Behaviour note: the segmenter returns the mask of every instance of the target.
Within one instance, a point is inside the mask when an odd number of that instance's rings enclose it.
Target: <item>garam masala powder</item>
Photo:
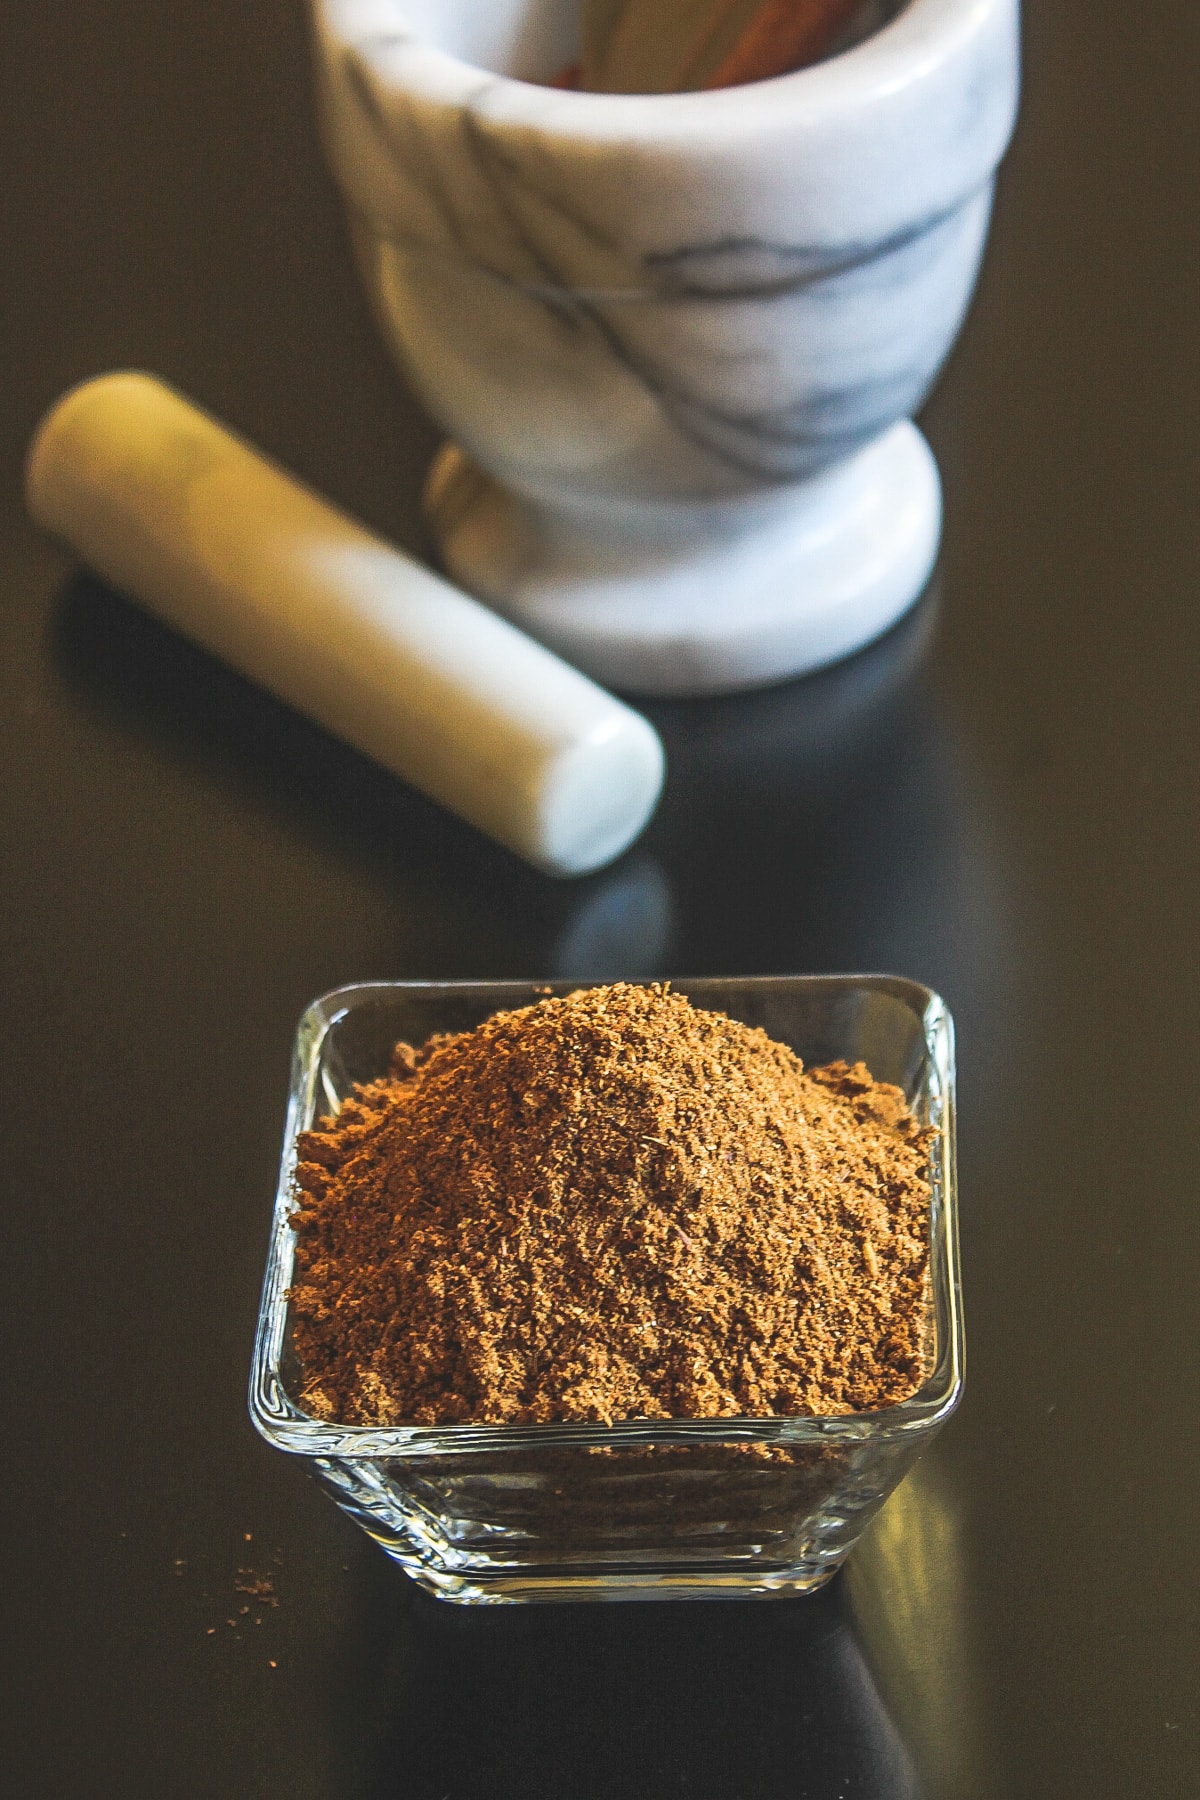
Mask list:
[[[615,984],[497,1014],[472,1031],[396,1048],[388,1076],[356,1088],[336,1115],[299,1139],[296,1273],[290,1295],[304,1406],[318,1418],[350,1424],[532,1423],[844,1414],[907,1399],[925,1379],[931,1130],[914,1121],[898,1088],[874,1081],[862,1063],[807,1069],[790,1048],[724,1015],[698,1009],[666,985]]]

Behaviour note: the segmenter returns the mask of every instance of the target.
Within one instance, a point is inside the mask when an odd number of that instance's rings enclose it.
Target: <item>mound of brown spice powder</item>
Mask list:
[[[299,1139],[296,1273],[290,1299],[306,1409],[322,1419],[354,1424],[510,1423],[847,1413],[907,1399],[924,1379],[930,1132],[913,1121],[899,1089],[874,1082],[863,1063],[807,1070],[789,1048],[726,1016],[697,1009],[667,986],[618,985],[589,989],[495,1016],[470,1032],[397,1047],[388,1077],[356,1088],[339,1113]]]

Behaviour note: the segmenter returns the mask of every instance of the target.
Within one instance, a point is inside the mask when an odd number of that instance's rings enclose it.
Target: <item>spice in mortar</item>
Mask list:
[[[563,72],[556,85],[613,93],[673,92],[721,88],[772,78],[810,65],[878,28],[890,10],[879,0],[584,0],[581,17],[582,53],[580,63]]]
[[[296,1273],[290,1297],[305,1407],[319,1418],[353,1424],[503,1423],[836,1414],[877,1408],[907,1399],[925,1379],[930,1145],[935,1134],[910,1116],[900,1089],[874,1081],[863,1064],[806,1069],[790,1048],[725,1015],[698,1009],[667,986],[618,985],[589,989],[495,1016],[470,1032],[397,1047],[388,1076],[356,1088],[339,1113],[299,1139]]]

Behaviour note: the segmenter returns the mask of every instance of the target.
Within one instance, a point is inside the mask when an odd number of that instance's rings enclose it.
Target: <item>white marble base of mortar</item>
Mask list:
[[[615,503],[601,514],[570,515],[537,507],[502,487],[450,443],[435,460],[426,489],[426,509],[445,567],[455,580],[597,680],[626,692],[681,697],[729,692],[795,677],[849,655],[886,631],[918,597],[931,573],[940,538],[941,496],[937,465],[920,431],[903,420],[851,458],[797,485],[732,500],[656,507]]]

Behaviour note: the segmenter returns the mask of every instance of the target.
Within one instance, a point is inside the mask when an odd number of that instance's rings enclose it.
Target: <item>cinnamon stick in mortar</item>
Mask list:
[[[862,5],[860,0],[766,0],[704,86],[713,89],[765,80],[804,67],[825,55]]]
[[[584,0],[582,62],[562,72],[553,85],[613,93],[639,93],[697,91],[754,82],[791,72],[826,56],[865,6],[865,0]]]

